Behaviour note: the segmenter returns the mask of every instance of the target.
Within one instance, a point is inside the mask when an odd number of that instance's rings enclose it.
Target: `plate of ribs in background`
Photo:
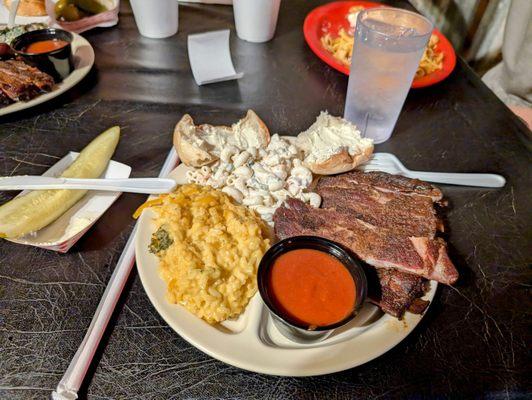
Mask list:
[[[320,177],[314,190],[323,197],[321,208],[313,208],[296,199],[290,199],[274,213],[275,233],[279,239],[303,235],[321,236],[339,243],[365,263],[369,289],[369,300],[387,314],[400,319],[408,312],[421,315],[430,304],[425,295],[430,289],[429,280],[450,285],[458,279],[458,272],[448,256],[446,242],[439,235],[443,230],[443,223],[437,213],[441,208],[443,195],[439,189],[425,182],[382,172],[366,172],[353,171],[342,175]]]
[[[74,38],[71,44],[74,57],[74,69],[61,83],[55,83],[52,77],[36,68],[27,64],[24,60],[8,56],[0,61],[0,116],[26,109],[50,100],[58,96],[71,88],[79,82],[88,74],[94,63],[94,51],[89,42],[78,34],[72,33]]]
[[[28,101],[38,96],[43,93],[51,92],[55,84],[52,77],[36,68],[26,64],[23,60],[0,60],[0,105],[5,106],[20,101]]]

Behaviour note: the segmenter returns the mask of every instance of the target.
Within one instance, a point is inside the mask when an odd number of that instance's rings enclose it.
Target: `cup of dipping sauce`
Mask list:
[[[56,82],[60,82],[70,74],[74,68],[73,57],[71,43],[73,39],[73,35],[69,32],[60,29],[48,28],[25,33],[12,41],[11,46],[17,55],[23,58],[25,62],[52,76]]]
[[[260,295],[271,313],[274,324],[284,336],[297,342],[306,343],[325,339],[336,329],[350,322],[356,315],[366,298],[367,286],[366,276],[360,263],[338,244],[324,238],[312,236],[296,236],[278,242],[267,251],[260,262],[258,272],[258,284]]]

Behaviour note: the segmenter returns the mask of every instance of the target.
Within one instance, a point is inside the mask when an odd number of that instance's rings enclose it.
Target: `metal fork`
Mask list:
[[[369,162],[358,167],[358,169],[365,172],[374,171],[380,171],[395,174],[399,174],[411,178],[415,178],[431,182],[458,185],[481,187],[499,188],[504,186],[506,181],[503,176],[495,174],[473,173],[458,173],[436,172],[414,171],[407,169],[395,155],[388,153],[374,153]]]

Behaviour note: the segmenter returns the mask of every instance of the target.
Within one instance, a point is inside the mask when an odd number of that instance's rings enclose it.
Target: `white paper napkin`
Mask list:
[[[236,72],[231,59],[229,43],[230,30],[221,30],[189,35],[188,38],[188,49],[189,59],[195,81],[199,85],[236,79],[240,78],[245,74]]]

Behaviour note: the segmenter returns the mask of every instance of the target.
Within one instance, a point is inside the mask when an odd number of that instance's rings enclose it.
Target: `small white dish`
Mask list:
[[[6,239],[12,242],[46,249],[65,253],[72,247],[107,210],[122,193],[118,192],[89,191],[83,198],[58,219],[46,227],[36,232],[17,239]],[[111,160],[106,170],[102,175],[103,178],[128,178],[131,172],[131,167],[121,163]],[[44,173],[43,176],[52,177],[57,177],[76,159],[79,154],[75,152],[70,152]],[[22,191],[19,196],[29,192],[27,191]]]
[[[264,374],[287,376],[311,376],[337,372],[361,365],[387,352],[410,334],[421,320],[423,316],[407,312],[402,321],[383,313],[374,305],[365,303],[358,315],[350,324],[337,330],[328,338],[318,343],[302,344],[289,341],[275,327],[258,293],[252,298],[245,311],[236,321],[226,321],[222,324],[212,326],[190,313],[182,306],[168,303],[165,297],[166,285],[158,274],[158,258],[147,250],[155,227],[153,222],[154,212],[147,208],[142,214],[137,225],[138,229],[135,239],[136,263],[141,281],[150,300],[158,312],[172,329],[191,344],[212,357],[236,367]],[[189,168],[181,164],[168,175],[179,184],[186,184],[186,172]],[[438,286],[437,282],[431,281],[429,290],[422,299],[432,302]]]
[[[26,109],[45,102],[54,98],[65,92],[74,86],[84,78],[89,72],[93,66],[95,57],[93,48],[87,40],[76,33],[72,33],[74,38],[71,44],[74,57],[74,69],[69,76],[60,83],[54,86],[51,92],[42,94],[29,101],[19,101],[4,107],[0,108],[0,116],[6,115],[12,113]]]

